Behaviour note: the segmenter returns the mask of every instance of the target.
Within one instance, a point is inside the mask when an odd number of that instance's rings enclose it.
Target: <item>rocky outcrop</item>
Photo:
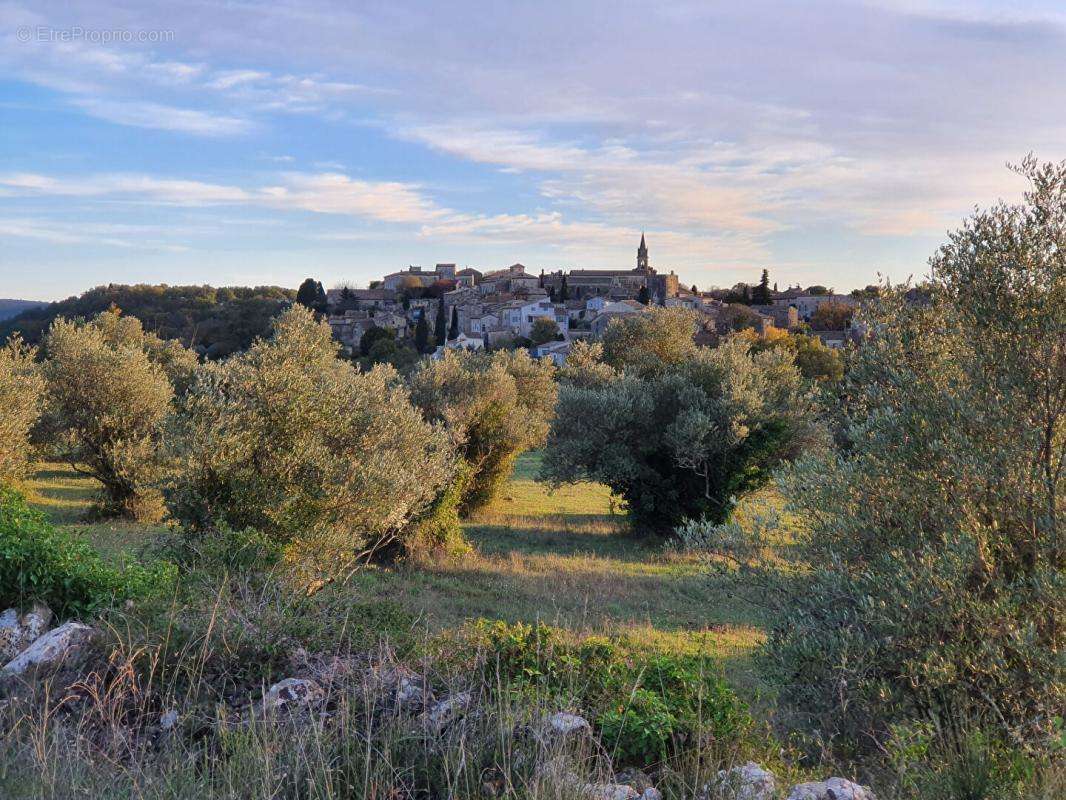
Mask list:
[[[471,705],[473,699],[470,692],[459,692],[431,705],[425,715],[431,724],[438,726],[442,726],[465,714]]]
[[[706,797],[721,797],[730,800],[774,800],[776,789],[775,777],[772,772],[764,769],[754,762],[748,762],[742,766],[718,772],[716,783],[706,786],[701,796]]]
[[[638,800],[642,796],[632,787],[625,784],[586,784],[581,795],[588,800]]]
[[[276,712],[281,710],[296,711],[321,701],[324,696],[324,692],[316,682],[309,679],[297,678],[287,678],[272,685],[263,696],[262,709],[263,713]]]
[[[94,629],[81,623],[71,621],[63,624],[44,634],[39,636],[0,670],[0,678],[20,677],[32,672],[50,671],[79,654],[94,635]]]
[[[556,712],[547,719],[547,726],[549,731],[555,738],[560,738],[591,733],[591,725],[586,719],[578,715],[566,712]]]
[[[53,616],[51,610],[42,604],[35,604],[31,610],[20,616],[18,610],[13,608],[5,610],[0,616],[0,663],[5,663],[11,660],[46,632]]]
[[[875,796],[869,788],[838,777],[834,777],[822,782],[813,782],[800,784],[792,788],[787,800],[876,800]]]
[[[12,608],[4,611],[0,616],[0,660],[5,663],[16,656],[23,648],[21,643],[22,633],[18,611]]]
[[[376,699],[380,705],[393,708],[402,712],[414,713],[428,706],[432,701],[432,695],[424,678],[419,674],[400,664],[394,663],[376,665],[367,670],[364,676],[364,686],[368,696]]]

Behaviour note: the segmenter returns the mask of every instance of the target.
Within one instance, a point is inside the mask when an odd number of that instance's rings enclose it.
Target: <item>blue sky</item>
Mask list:
[[[491,270],[520,260],[531,269],[630,266],[641,230],[647,231],[652,263],[702,287],[756,279],[765,266],[778,283],[822,283],[842,289],[924,273],[926,258],[974,206],[1018,198],[1025,185],[1004,166],[1031,151],[1045,161],[1066,158],[1066,7],[1060,2],[906,0],[691,2],[247,2],[36,2],[0,4],[0,296],[54,300],[108,282],[296,285],[309,274],[331,286],[345,280],[359,284],[409,264],[452,262]]]

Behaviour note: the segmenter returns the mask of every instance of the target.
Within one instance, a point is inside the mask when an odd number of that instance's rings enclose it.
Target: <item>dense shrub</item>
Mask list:
[[[462,477],[460,512],[465,513],[488,505],[511,473],[516,459],[523,452],[542,443],[547,432],[555,400],[555,385],[551,361],[531,359],[525,351],[498,351],[491,354],[448,351],[440,361],[425,361],[409,380],[412,400],[429,422],[443,424],[467,468]]]
[[[34,362],[35,349],[26,347],[18,336],[13,336],[0,351],[0,485],[9,484],[23,477],[31,448],[29,434],[41,411],[41,397],[43,390],[43,382],[38,369]]]
[[[802,526],[794,546],[780,554],[796,566],[777,579],[777,566],[757,559],[778,532],[772,521],[754,531],[717,530],[719,547],[745,563],[755,556],[751,583],[763,601],[777,601],[780,622],[771,633],[766,659],[784,686],[782,696],[803,721],[839,746],[881,753],[895,726],[928,719],[942,729],[971,716],[989,736],[1016,749],[1045,752],[1058,737],[1055,718],[1066,705],[1062,658],[1066,584],[1062,484],[1066,439],[1066,249],[1066,165],[1039,167],[1029,160],[1023,170],[1034,184],[1023,206],[1000,206],[977,214],[937,253],[925,303],[909,303],[905,291],[885,292],[881,305],[861,321],[872,334],[853,356],[844,382],[839,435],[844,450],[805,460],[786,473],[780,486]]]
[[[706,655],[672,654],[643,650],[622,639],[591,638],[574,644],[562,632],[544,625],[480,621],[475,630],[489,657],[484,667],[506,691],[522,694],[529,688],[574,703],[590,717],[609,752],[617,763],[646,767],[676,756],[684,747],[699,746],[698,735],[734,745],[750,733],[752,723],[745,708],[725,682],[716,663]]]
[[[819,440],[812,395],[788,355],[777,350],[751,355],[745,340],[734,338],[716,349],[694,348],[680,361],[633,371],[612,371],[595,362],[593,349],[583,355],[584,366],[568,365],[546,451],[542,478],[559,483],[586,479],[605,483],[624,498],[636,525],[645,530],[668,535],[683,518],[724,519],[739,496],[764,484],[775,466]]]
[[[197,357],[176,342],[166,342],[143,330],[138,320],[107,311],[88,322],[55,320],[45,340],[46,361],[43,367],[47,389],[43,427],[58,455],[78,470],[99,479],[104,494],[97,511],[105,515],[119,515],[144,520],[158,519],[163,510],[156,486],[164,469],[162,442],[165,422],[172,409],[175,385],[188,385]]]
[[[78,616],[90,613],[115,602],[170,592],[178,575],[173,565],[159,560],[146,566],[132,564],[119,568],[108,563],[87,543],[76,536],[52,527],[41,514],[29,508],[22,496],[8,489],[0,489],[0,607],[23,606],[34,600],[43,602],[61,616]]]
[[[174,516],[193,532],[223,525],[235,530],[257,528],[285,546],[291,560],[336,574],[391,541],[402,539],[454,474],[453,457],[445,434],[422,420],[393,370],[384,367],[363,374],[348,361],[339,360],[329,327],[300,305],[278,317],[272,337],[223,362],[204,365],[180,406],[174,439],[179,462],[176,478],[168,492],[168,503]]]

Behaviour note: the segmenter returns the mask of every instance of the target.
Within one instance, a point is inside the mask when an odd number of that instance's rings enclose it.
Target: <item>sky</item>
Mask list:
[[[763,267],[779,285],[820,283],[841,290],[926,274],[928,257],[975,207],[1019,200],[1025,183],[1007,167],[1031,152],[1043,161],[1066,159],[1066,3],[1061,0],[742,0],[408,2],[129,0],[125,2],[0,2],[0,297],[54,300],[111,282],[295,286],[306,277],[359,285],[407,266],[446,262],[488,270],[522,262],[530,270],[633,267],[640,233],[646,231],[652,266],[703,288],[757,280]]]

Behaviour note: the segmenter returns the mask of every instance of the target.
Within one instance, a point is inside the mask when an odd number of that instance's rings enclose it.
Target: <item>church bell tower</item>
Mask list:
[[[637,253],[637,270],[645,272],[649,271],[648,249],[645,240],[643,231]]]

